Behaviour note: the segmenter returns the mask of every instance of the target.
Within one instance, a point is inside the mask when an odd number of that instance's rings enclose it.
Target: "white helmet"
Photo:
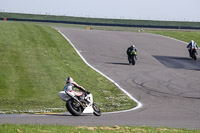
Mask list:
[[[192,39],[190,43],[193,44],[194,42]]]
[[[73,79],[71,77],[67,77],[69,78],[66,78],[66,83],[73,83]]]
[[[135,46],[136,45],[131,45],[131,48],[134,48]]]

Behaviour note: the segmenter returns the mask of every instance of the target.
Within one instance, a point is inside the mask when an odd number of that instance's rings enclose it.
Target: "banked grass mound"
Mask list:
[[[113,26],[132,27],[142,27],[157,28],[161,27],[163,28],[182,29],[200,29],[200,22],[196,22],[178,21],[166,21],[146,20],[141,20],[121,19],[112,19],[84,17],[63,16],[47,15],[30,14],[14,13],[0,12],[0,20],[3,20],[3,18],[7,18],[9,20],[28,21],[47,22],[66,23],[75,24],[79,24],[94,25],[109,26]]]
[[[61,112],[66,111],[65,104],[58,96],[58,92],[62,90],[65,83],[65,78],[69,76],[73,77],[75,81],[84,87],[92,93],[93,93],[95,102],[97,103],[103,112],[123,110],[132,108],[137,105],[128,97],[102,76],[87,66],[80,58],[68,42],[56,30],[46,26],[42,26],[25,23],[8,22],[0,21],[0,93],[0,113],[44,112],[48,111],[55,112]]]

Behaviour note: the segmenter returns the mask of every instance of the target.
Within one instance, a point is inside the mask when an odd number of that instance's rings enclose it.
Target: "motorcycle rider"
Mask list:
[[[137,56],[136,52],[137,54],[137,50],[135,46],[136,45],[130,45],[132,46],[128,47],[127,51],[126,51],[128,56],[129,64],[131,63],[130,60],[131,57],[134,52],[135,54],[135,59],[137,60],[136,54]]]
[[[188,43],[187,47],[191,58],[192,50],[196,48],[198,49],[198,46],[192,39],[189,44]]]
[[[87,94],[91,93],[88,91],[86,89],[79,85],[71,77],[66,78],[66,85],[65,85],[63,90],[66,91],[69,87],[72,88],[73,91],[73,90],[75,95],[78,96],[80,99],[78,99],[83,102],[84,101],[85,95],[83,92],[85,92]],[[77,88],[82,91],[75,91],[74,88]],[[83,92],[80,92],[83,91]]]

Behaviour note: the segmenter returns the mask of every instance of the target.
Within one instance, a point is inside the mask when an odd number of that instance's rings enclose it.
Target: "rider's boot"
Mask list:
[[[192,50],[188,50],[189,52],[190,57],[192,57]]]
[[[84,94],[79,97],[79,101],[82,103],[85,103],[86,105],[85,96]]]
[[[129,66],[131,64],[130,57],[131,56],[128,56]]]

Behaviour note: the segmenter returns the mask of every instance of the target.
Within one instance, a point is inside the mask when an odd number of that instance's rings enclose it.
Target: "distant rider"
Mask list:
[[[137,50],[135,46],[136,45],[131,45],[133,46],[128,47],[127,52],[129,63],[130,65],[130,59],[133,54],[135,54],[135,59],[137,60],[136,54],[137,56]]]
[[[85,94],[79,91],[75,91],[74,88],[77,88],[82,91],[88,94],[91,92],[89,92],[84,88],[76,83],[71,77],[67,77],[69,78],[66,78],[66,85],[64,87],[64,91],[66,91],[69,87],[73,89],[71,90],[73,90],[75,95],[79,97],[80,97],[80,101],[84,100],[85,95],[83,95]]]
[[[188,43],[187,47],[191,58],[192,50],[196,48],[198,49],[198,46],[192,39],[189,44]]]

